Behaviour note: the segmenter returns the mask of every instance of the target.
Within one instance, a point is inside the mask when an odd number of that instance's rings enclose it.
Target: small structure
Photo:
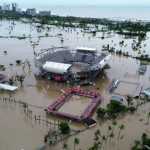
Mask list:
[[[15,86],[12,86],[4,84],[0,84],[0,89],[2,90],[15,91],[19,88]]]
[[[145,62],[142,62],[140,63],[140,67],[138,71],[139,73],[140,74],[144,74],[146,72],[147,66],[147,62],[143,61]]]
[[[141,92],[141,91],[143,84],[142,83],[138,83],[134,96],[134,98],[138,98]]]
[[[144,93],[149,96],[150,96],[150,88],[148,88],[144,90]]]
[[[140,65],[147,65],[147,62],[145,60],[144,62],[140,62]]]
[[[121,103],[123,102],[123,99],[120,97],[112,96],[110,100],[110,101],[115,100]]]

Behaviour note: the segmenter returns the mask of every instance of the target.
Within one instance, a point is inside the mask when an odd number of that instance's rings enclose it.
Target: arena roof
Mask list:
[[[49,72],[58,73],[59,74],[63,74],[64,72],[68,72],[66,71],[70,68],[69,67],[73,66],[71,64],[67,64],[54,62],[48,62],[48,61],[43,65],[43,69],[47,70]]]
[[[83,47],[77,47],[76,50],[80,50],[91,51],[96,51],[96,48]]]

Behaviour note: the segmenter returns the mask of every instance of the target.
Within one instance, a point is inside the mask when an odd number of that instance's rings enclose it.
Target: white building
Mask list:
[[[18,8],[17,11],[18,13],[22,13],[22,9],[20,8]]]
[[[4,3],[3,11],[4,10],[6,10],[6,4]]]
[[[27,9],[26,13],[28,14],[26,15],[30,15],[35,16],[36,14],[36,9],[34,8],[32,9]]]
[[[39,11],[39,15],[42,16],[51,16],[51,11]]]

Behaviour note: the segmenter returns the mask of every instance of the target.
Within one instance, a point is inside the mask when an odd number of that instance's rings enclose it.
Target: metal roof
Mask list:
[[[91,51],[96,51],[96,48],[83,47],[77,47],[76,50],[80,50]]]
[[[144,90],[144,92],[145,94],[150,96],[150,88],[148,88]]]
[[[124,100],[120,97],[112,96],[110,100],[110,101],[115,100],[119,102],[122,102]]]
[[[54,62],[48,62],[48,61],[43,65],[43,69],[48,70],[46,71],[56,73],[63,74],[63,73],[68,71],[66,70],[70,68],[69,67],[73,66],[71,64],[67,64]]]

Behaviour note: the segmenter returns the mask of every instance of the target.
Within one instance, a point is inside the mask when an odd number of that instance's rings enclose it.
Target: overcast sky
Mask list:
[[[23,5],[34,5],[32,6],[37,5],[150,5],[150,0],[12,0],[14,1],[10,0],[0,0],[0,5],[3,5],[3,3],[10,4],[13,2],[19,3],[17,4],[21,7]]]

